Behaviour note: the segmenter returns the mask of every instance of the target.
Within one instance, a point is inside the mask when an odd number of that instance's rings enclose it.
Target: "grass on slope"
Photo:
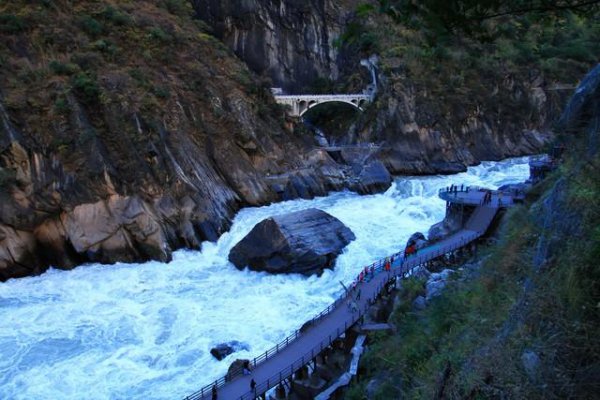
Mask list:
[[[591,161],[582,163],[567,162],[555,176],[536,187],[526,205],[510,210],[500,231],[500,242],[487,250],[480,271],[463,274],[421,312],[411,312],[410,303],[421,289],[422,283],[414,282],[404,285],[403,304],[392,317],[399,329],[397,335],[379,335],[375,337],[363,365],[366,375],[348,391],[348,399],[365,399],[367,383],[374,377],[380,382],[372,399],[409,398],[593,398],[599,389],[600,362],[600,211],[600,158],[596,157]],[[542,262],[535,262],[541,236],[550,246],[550,256]],[[565,194],[560,203],[565,209],[552,209],[549,201],[557,198],[557,191]],[[534,353],[536,367],[526,371],[523,359]],[[543,221],[550,215],[550,226]]]

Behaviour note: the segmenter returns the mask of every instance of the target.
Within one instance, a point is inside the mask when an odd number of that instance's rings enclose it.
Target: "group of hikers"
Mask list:
[[[454,193],[456,196],[459,191],[461,192],[466,191],[468,194],[469,190],[469,187],[467,186],[465,191],[465,187],[464,184],[460,184],[460,189],[458,185],[456,185],[453,184],[448,187],[446,187],[446,191],[452,193]]]
[[[407,258],[410,256],[415,255],[417,252],[417,248],[415,243],[412,243],[406,247],[404,253],[404,257]]]
[[[482,200],[482,205],[489,204],[491,204],[493,196],[492,191],[488,190],[487,189]],[[498,192],[498,203],[501,204],[501,192]]]
[[[353,289],[357,287],[358,284],[364,281],[367,281],[371,279],[375,276],[376,268],[374,264],[364,267],[358,275],[353,282],[352,287]],[[394,256],[385,259],[383,267],[383,271],[389,272],[394,261]]]
[[[359,301],[361,297],[361,289],[359,288],[359,284],[366,281],[367,282],[374,277],[376,272],[376,268],[374,264],[363,268],[358,275],[354,280],[352,284],[352,290],[355,291],[355,298],[350,297],[348,301],[348,307],[353,313],[359,311],[356,301]],[[393,262],[395,257],[391,256],[386,258],[383,265],[382,270],[386,272],[391,272]]]

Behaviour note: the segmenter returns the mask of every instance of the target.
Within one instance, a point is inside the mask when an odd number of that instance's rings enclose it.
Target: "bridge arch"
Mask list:
[[[299,117],[305,114],[310,109],[327,102],[337,102],[349,104],[363,112],[366,104],[373,100],[369,94],[345,94],[339,95],[333,94],[325,95],[321,94],[309,95],[286,95],[275,93],[274,96],[276,101],[280,104],[290,107],[289,111],[289,115]]]
[[[352,106],[360,111],[364,111],[364,104],[366,104],[366,100],[352,100],[330,99],[319,101],[314,100],[307,103],[309,104],[305,108],[300,106],[299,116],[303,116],[307,112],[313,108],[322,104],[329,103],[342,103],[347,104]]]

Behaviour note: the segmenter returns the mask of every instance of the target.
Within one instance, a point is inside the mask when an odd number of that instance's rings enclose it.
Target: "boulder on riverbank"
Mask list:
[[[425,247],[429,245],[428,241],[423,233],[419,232],[416,232],[412,235],[411,235],[407,242],[406,247],[413,246],[415,246],[416,249],[420,249]]]
[[[332,267],[336,258],[350,241],[354,240],[355,236],[349,228],[336,218],[318,209],[309,209],[272,217],[262,221],[255,226],[248,235],[232,248],[229,255],[229,259],[239,270],[248,267],[252,270],[274,273],[300,273],[306,275],[310,275],[314,273],[321,274],[323,269]]]
[[[461,229],[472,214],[475,207],[464,206],[460,204],[450,203],[447,207],[445,216],[443,220],[431,226],[428,232],[428,240],[432,243],[440,241]]]

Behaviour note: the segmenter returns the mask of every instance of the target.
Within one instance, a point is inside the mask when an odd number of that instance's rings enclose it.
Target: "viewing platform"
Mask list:
[[[496,207],[498,208],[514,206],[516,200],[518,202],[524,198],[524,194],[511,191],[513,193],[508,194],[503,191],[493,191],[488,189],[475,187],[463,187],[458,186],[454,187],[441,188],[439,192],[439,197],[447,202],[472,206],[481,206],[486,205],[490,207]],[[491,196],[489,203],[485,203],[485,197],[488,192]]]

